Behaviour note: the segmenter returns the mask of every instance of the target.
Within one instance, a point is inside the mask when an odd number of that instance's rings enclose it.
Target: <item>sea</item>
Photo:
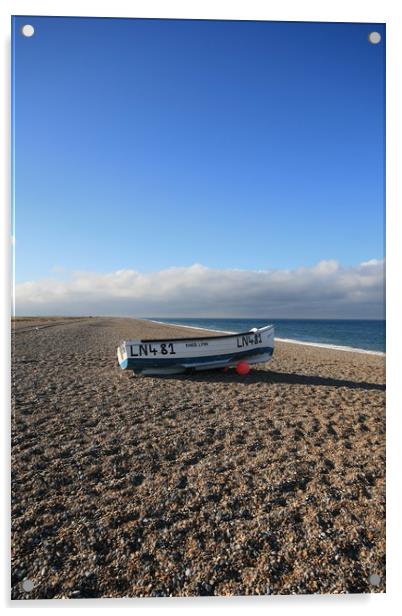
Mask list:
[[[301,319],[239,318],[166,318],[148,317],[152,320],[164,323],[181,325],[204,329],[237,333],[247,331],[254,327],[261,327],[272,323],[275,327],[275,337],[279,339],[327,347],[359,350],[367,352],[385,353],[385,320]]]

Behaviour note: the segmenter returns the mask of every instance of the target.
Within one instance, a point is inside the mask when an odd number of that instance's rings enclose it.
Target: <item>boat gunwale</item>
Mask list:
[[[138,339],[129,340],[125,340],[124,343],[125,344],[132,342],[141,343],[162,343],[172,341],[177,342],[181,342],[199,340],[211,340],[231,338],[247,335],[251,335],[269,329],[274,329],[274,325],[269,325],[262,328],[255,329],[256,331],[249,330],[245,332],[233,333],[214,336],[199,336],[195,337],[175,338],[174,337],[170,338],[144,339],[136,340]]]

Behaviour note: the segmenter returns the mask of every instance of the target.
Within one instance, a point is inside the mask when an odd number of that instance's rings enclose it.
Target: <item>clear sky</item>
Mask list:
[[[14,18],[13,54],[14,118],[14,187],[17,284],[50,276],[62,279],[66,272],[86,271],[97,275],[127,268],[144,274],[197,263],[207,268],[259,270],[309,268],[324,260],[334,260],[346,267],[384,257],[385,71],[385,27],[380,24],[351,24],[24,17]],[[28,39],[21,34],[22,25],[32,23],[36,33]],[[377,46],[368,42],[368,34],[375,29],[383,38]]]

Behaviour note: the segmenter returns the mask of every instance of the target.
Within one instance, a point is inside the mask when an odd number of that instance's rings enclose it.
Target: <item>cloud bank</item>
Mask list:
[[[67,279],[53,277],[31,282],[16,284],[16,315],[70,315],[153,316],[177,317],[182,316],[219,317],[326,318],[384,318],[384,261],[375,259],[350,267],[342,267],[337,261],[329,260],[322,261],[312,267],[302,267],[292,270],[269,270],[257,271],[230,269],[213,269],[197,264],[187,267],[172,267],[161,271],[144,274],[128,269],[105,273],[75,272]]]

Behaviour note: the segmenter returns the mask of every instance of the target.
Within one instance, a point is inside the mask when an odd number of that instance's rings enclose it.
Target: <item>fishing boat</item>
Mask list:
[[[136,340],[127,340],[122,342],[117,349],[117,356],[119,364],[122,369],[129,369],[139,374],[152,375],[175,374],[185,372],[235,367],[241,362],[249,364],[265,363],[272,358],[274,347],[274,328],[271,324],[261,328],[254,328],[246,332],[193,337],[176,339]]]

